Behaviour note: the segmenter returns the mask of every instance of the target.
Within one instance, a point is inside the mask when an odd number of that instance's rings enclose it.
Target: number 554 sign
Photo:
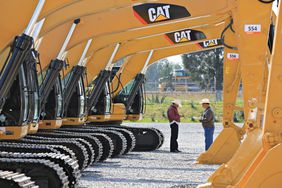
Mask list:
[[[246,24],[244,27],[244,31],[248,34],[257,34],[261,33],[261,24]]]

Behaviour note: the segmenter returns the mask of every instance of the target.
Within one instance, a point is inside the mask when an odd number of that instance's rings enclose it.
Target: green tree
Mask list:
[[[146,79],[147,83],[151,83],[156,82],[159,84],[165,83],[166,87],[169,88],[173,89],[173,73],[175,69],[179,69],[183,67],[182,66],[178,64],[175,64],[171,62],[167,59],[162,59],[149,66],[146,73]],[[147,84],[146,88],[149,90],[155,89],[157,88],[152,88],[153,86],[149,84]]]
[[[197,82],[201,87],[202,89],[207,90],[205,91],[210,90],[217,91],[217,93],[221,93],[223,86],[223,48],[217,48],[211,50],[182,55],[183,64],[184,66],[190,73],[193,81]],[[221,96],[217,96],[217,99],[221,98]]]

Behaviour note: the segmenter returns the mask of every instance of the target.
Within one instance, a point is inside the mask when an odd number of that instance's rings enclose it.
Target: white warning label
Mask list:
[[[244,28],[244,31],[248,34],[257,34],[261,33],[261,24],[246,24]]]
[[[230,60],[238,60],[239,58],[239,54],[237,53],[227,53],[227,59]]]

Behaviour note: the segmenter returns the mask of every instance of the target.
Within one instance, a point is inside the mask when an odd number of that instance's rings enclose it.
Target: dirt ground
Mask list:
[[[170,187],[178,185],[187,185],[179,187],[195,187],[199,184],[206,183],[208,176],[219,166],[215,165],[204,165],[194,164],[195,160],[200,153],[204,151],[204,137],[202,128],[200,124],[182,124],[180,128],[179,139],[179,149],[183,152],[179,153],[170,153],[169,151],[170,129],[168,124],[127,124],[133,126],[153,127],[157,128],[163,132],[165,136],[165,143],[159,150],[152,152],[133,152],[127,155],[113,159],[109,159],[105,162],[94,165],[83,172],[80,182],[79,188],[94,188],[98,187],[109,188],[157,188]],[[217,126],[215,133],[216,136],[220,131],[221,126]]]

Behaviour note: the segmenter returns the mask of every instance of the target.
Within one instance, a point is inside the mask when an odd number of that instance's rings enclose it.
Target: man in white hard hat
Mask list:
[[[178,141],[177,143],[179,127],[180,120],[180,116],[178,110],[179,107],[182,107],[181,102],[180,100],[173,100],[171,105],[168,109],[167,112],[167,116],[170,123],[171,133],[170,148],[170,152],[176,152],[176,153],[180,152],[178,149]]]
[[[215,118],[214,117],[214,113],[211,108],[210,105],[210,100],[206,98],[204,98],[200,103],[204,109],[204,111],[201,118],[200,117],[200,122],[201,122],[204,129],[205,134],[205,150],[208,150],[211,145],[212,145],[213,141],[213,137],[215,126],[214,127],[214,122]]]

